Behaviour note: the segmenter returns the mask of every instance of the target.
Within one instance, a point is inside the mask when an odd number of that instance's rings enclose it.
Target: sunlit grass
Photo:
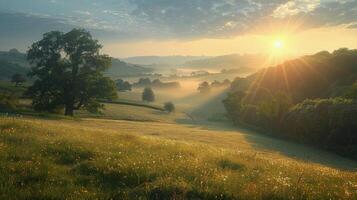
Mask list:
[[[21,119],[4,118],[0,119],[0,199],[186,199],[195,199],[357,199],[357,174],[302,162],[298,162],[281,156],[273,158],[253,149],[249,143],[244,143],[243,139],[224,134],[220,137],[219,132],[203,130],[171,124],[132,122],[88,121]]]

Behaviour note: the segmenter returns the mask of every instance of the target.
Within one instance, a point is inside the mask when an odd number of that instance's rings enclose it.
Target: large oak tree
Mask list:
[[[37,79],[29,89],[27,93],[33,100],[33,105],[36,110],[51,111],[65,108],[65,115],[73,115],[74,111],[83,108],[92,111],[96,111],[103,106],[97,101],[100,99],[111,99],[116,98],[115,83],[109,78],[103,76],[103,72],[111,66],[111,60],[109,56],[100,54],[101,45],[86,30],[80,29],[74,29],[67,33],[56,31],[45,33],[40,41],[36,42],[30,47],[27,57],[29,61],[33,66],[29,75]]]

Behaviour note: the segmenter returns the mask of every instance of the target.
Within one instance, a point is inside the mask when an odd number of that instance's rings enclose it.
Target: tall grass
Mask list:
[[[156,137],[142,136],[131,134],[124,128],[117,130],[101,128],[95,129],[86,126],[88,122],[79,123],[68,120],[53,121],[0,117],[0,199],[357,199],[357,173],[342,171],[324,167],[317,167],[303,163],[299,164],[292,164],[288,162],[266,159],[259,156],[255,153],[216,147],[193,142],[180,142]],[[149,122],[145,126],[152,126]]]

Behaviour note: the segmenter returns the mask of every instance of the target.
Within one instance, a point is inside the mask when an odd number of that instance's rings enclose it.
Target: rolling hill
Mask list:
[[[264,67],[267,59],[267,56],[258,54],[249,54],[241,55],[237,54],[234,54],[230,55],[226,55],[209,58],[202,59],[185,62],[183,66],[188,67],[186,68],[201,69],[213,69],[217,70],[228,69],[241,69],[243,72],[250,71],[254,70],[258,68]]]
[[[152,69],[140,66],[140,65],[133,64],[127,63],[118,59],[114,58],[112,58],[112,67],[106,72],[104,73],[111,77],[129,76],[133,76],[146,74],[152,72]]]
[[[18,73],[25,75],[29,72],[30,65],[27,61],[26,54],[20,52],[15,49],[8,51],[0,51],[0,79],[10,79],[13,74]],[[116,58],[112,58],[112,66],[105,74],[111,77],[141,75],[152,72],[152,69],[124,62]]]
[[[65,119],[52,120],[29,118],[16,118],[0,117],[0,163],[0,199],[151,199],[255,199],[259,200],[288,199],[355,199],[357,195],[356,190],[357,179],[355,171],[356,162],[310,148],[246,132],[218,126],[187,125],[168,123],[124,121],[116,120],[80,119],[75,120]]]
[[[170,66],[174,67],[175,66],[179,66],[185,63],[185,62],[202,59],[209,58],[206,56],[135,56],[137,57],[132,57],[124,58],[123,60],[126,62],[133,63],[141,65],[151,65],[160,66],[164,65],[166,66]]]

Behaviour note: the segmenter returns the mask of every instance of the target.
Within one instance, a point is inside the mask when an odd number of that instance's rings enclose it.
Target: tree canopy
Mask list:
[[[175,111],[175,107],[173,103],[171,102],[167,102],[165,103],[164,104],[164,109],[168,112],[170,113]]]
[[[100,50],[102,47],[97,40],[93,39],[90,33],[83,29],[74,29],[67,33],[63,33],[58,31],[52,31],[44,34],[42,39],[31,46],[27,55],[28,60],[33,66],[31,69],[30,76],[36,77],[36,81],[29,89],[27,93],[33,100],[33,105],[36,110],[52,111],[63,108],[65,109],[65,115],[73,115],[74,111],[83,107],[92,111],[96,111],[103,106],[97,101],[100,99],[111,99],[116,98],[115,83],[110,79],[103,76],[102,72],[111,66],[111,60],[109,56],[100,54]]]
[[[155,100],[155,96],[153,90],[151,88],[147,87],[148,88],[145,88],[142,94],[142,100],[145,101],[150,102],[154,102]]]
[[[118,91],[124,92],[125,91],[131,91],[132,89],[132,88],[131,84],[127,81],[125,81],[121,79],[117,79],[116,82],[116,84]]]
[[[223,103],[227,111],[227,115],[234,123],[258,127],[268,131],[272,134],[296,140],[302,142],[310,143],[333,151],[340,154],[356,158],[357,146],[356,124],[357,104],[357,50],[351,50],[343,48],[330,53],[325,51],[312,55],[299,58],[294,60],[290,60],[274,67],[265,68],[252,75],[245,78],[237,78],[232,82],[230,91]]]

